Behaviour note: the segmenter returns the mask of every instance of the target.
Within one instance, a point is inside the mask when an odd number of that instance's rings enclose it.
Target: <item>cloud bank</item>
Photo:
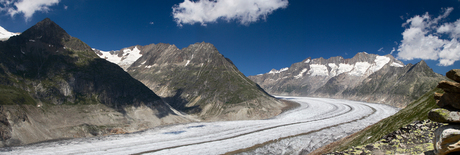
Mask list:
[[[173,11],[173,15],[174,19],[179,26],[182,26],[182,24],[192,24],[199,23],[203,26],[206,26],[207,23],[215,23],[219,19],[227,20],[228,22],[232,20],[238,21],[240,24],[247,25],[253,22],[256,22],[261,19],[266,20],[267,16],[275,10],[282,8],[286,8],[288,5],[288,0],[204,0],[194,1],[186,0],[179,4],[172,7]]]
[[[423,16],[417,15],[407,20],[402,26],[408,28],[402,33],[403,39],[398,48],[398,53],[397,55],[398,59],[407,60],[420,59],[431,60],[435,60],[439,61],[438,65],[443,66],[449,66],[454,64],[454,62],[460,60],[460,44],[459,40],[460,36],[460,19],[458,19],[454,22],[442,22],[453,10],[453,8],[443,9],[443,14],[433,19],[427,12]]]
[[[51,9],[48,7],[58,4],[60,0],[0,0],[0,10],[1,12],[5,12],[13,18],[16,14],[23,13],[24,16],[26,21],[30,19],[33,15],[34,13],[38,11],[45,12],[49,11]]]

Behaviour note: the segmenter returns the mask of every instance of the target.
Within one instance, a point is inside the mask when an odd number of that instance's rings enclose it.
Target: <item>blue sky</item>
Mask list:
[[[71,35],[80,39],[92,47],[102,50],[116,50],[135,45],[147,45],[153,43],[171,43],[182,49],[196,42],[208,42],[214,44],[224,56],[230,58],[244,75],[254,75],[285,67],[309,57],[315,58],[341,56],[349,59],[359,52],[364,52],[385,55],[395,49],[392,55],[402,60],[409,59],[403,63],[416,63],[424,59],[435,72],[443,74],[451,69],[460,68],[460,45],[457,40],[460,36],[460,22],[456,22],[460,17],[460,0],[454,0],[352,0],[322,0],[318,1],[300,0],[218,0],[218,2],[196,1],[181,0],[127,1],[91,0],[0,0],[0,25],[11,32],[21,32],[47,17],[56,22]],[[233,9],[229,3],[237,5]],[[249,7],[248,2],[256,5]],[[178,8],[173,13],[173,7]],[[255,6],[257,11],[251,10]],[[201,12],[208,16],[201,16]],[[423,44],[422,50],[418,49]]]

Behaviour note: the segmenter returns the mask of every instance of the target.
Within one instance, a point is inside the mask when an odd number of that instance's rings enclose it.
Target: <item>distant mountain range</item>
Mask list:
[[[269,118],[280,113],[281,109],[284,105],[270,96],[253,82],[243,75],[234,65],[230,60],[221,55],[218,51],[212,44],[203,42],[190,45],[189,47],[180,50],[175,45],[165,44],[153,44],[145,46],[135,46],[122,49],[118,51],[104,52],[98,50],[94,50],[99,56],[119,65],[133,76],[162,97],[176,109],[192,114],[196,115],[202,119],[209,120],[229,120]]]
[[[47,140],[104,135],[138,131],[165,124],[191,122],[189,118],[172,108],[152,91],[140,82],[132,77],[118,66],[98,57],[91,48],[80,40],[67,34],[65,30],[47,18],[33,26],[19,35],[11,37],[6,41],[0,42],[0,147],[28,144]]]
[[[388,104],[402,108],[428,91],[436,87],[437,83],[447,78],[432,71],[423,60],[414,65],[410,64],[405,65],[400,61],[389,55],[381,56],[362,52],[357,54],[352,59],[345,59],[339,56],[327,59],[321,58],[314,59],[308,58],[300,62],[292,64],[289,68],[285,68],[278,70],[274,69],[267,73],[247,77],[257,83],[270,94],[277,95],[310,96],[317,97],[338,98]]]

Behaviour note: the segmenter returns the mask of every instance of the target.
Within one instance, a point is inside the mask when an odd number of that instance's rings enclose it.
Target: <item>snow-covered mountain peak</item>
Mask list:
[[[287,71],[280,72],[274,69],[269,73],[248,77],[258,84],[270,94],[279,95],[304,96],[337,98],[341,98],[388,104],[403,107],[413,99],[407,96],[417,95],[421,95],[428,90],[431,90],[443,76],[435,73],[422,61],[414,65],[410,64],[406,65],[391,55],[379,55],[360,52],[351,58],[345,59],[339,56],[326,59],[322,58],[306,59],[291,65]],[[413,88],[417,85],[417,89]]]
[[[7,40],[12,36],[19,35],[19,33],[15,33],[7,31],[7,30],[0,26],[0,40]]]
[[[116,64],[123,68],[125,70],[132,64],[142,56],[141,50],[137,47],[139,46],[132,46],[134,47],[130,47],[122,49],[118,51],[102,51],[95,49],[93,49],[98,55],[100,58],[105,59],[108,61]]]
[[[285,68],[283,68],[279,70],[273,69],[268,73],[270,74],[277,74],[288,70],[290,68],[287,67]]]
[[[364,52],[358,52],[354,57],[349,59],[345,59],[340,56],[336,57],[332,57],[328,59],[320,58],[314,59],[308,58],[298,63],[293,64],[290,68],[283,68],[279,70],[274,69],[267,73],[272,75],[279,74],[283,74],[279,76],[276,76],[274,80],[281,78],[292,77],[295,79],[301,79],[311,77],[323,77],[327,79],[337,76],[341,74],[346,74],[349,76],[361,77],[365,78],[373,73],[378,71],[388,64],[391,67],[404,67],[405,65],[400,61],[396,59],[390,55],[382,56],[373,54],[369,54]]]

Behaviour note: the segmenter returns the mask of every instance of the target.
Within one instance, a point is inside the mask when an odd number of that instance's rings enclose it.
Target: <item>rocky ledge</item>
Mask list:
[[[441,108],[437,108],[430,111],[427,117],[433,121],[444,123],[448,123],[448,125],[440,127],[434,131],[434,135],[435,135],[433,143],[434,147],[434,153],[438,155],[442,155],[454,153],[460,153],[460,82],[460,69],[455,69],[446,73],[446,76],[450,79],[456,82],[448,81],[440,81],[437,87],[443,89],[445,93],[443,94],[436,93],[435,96],[436,104]]]

